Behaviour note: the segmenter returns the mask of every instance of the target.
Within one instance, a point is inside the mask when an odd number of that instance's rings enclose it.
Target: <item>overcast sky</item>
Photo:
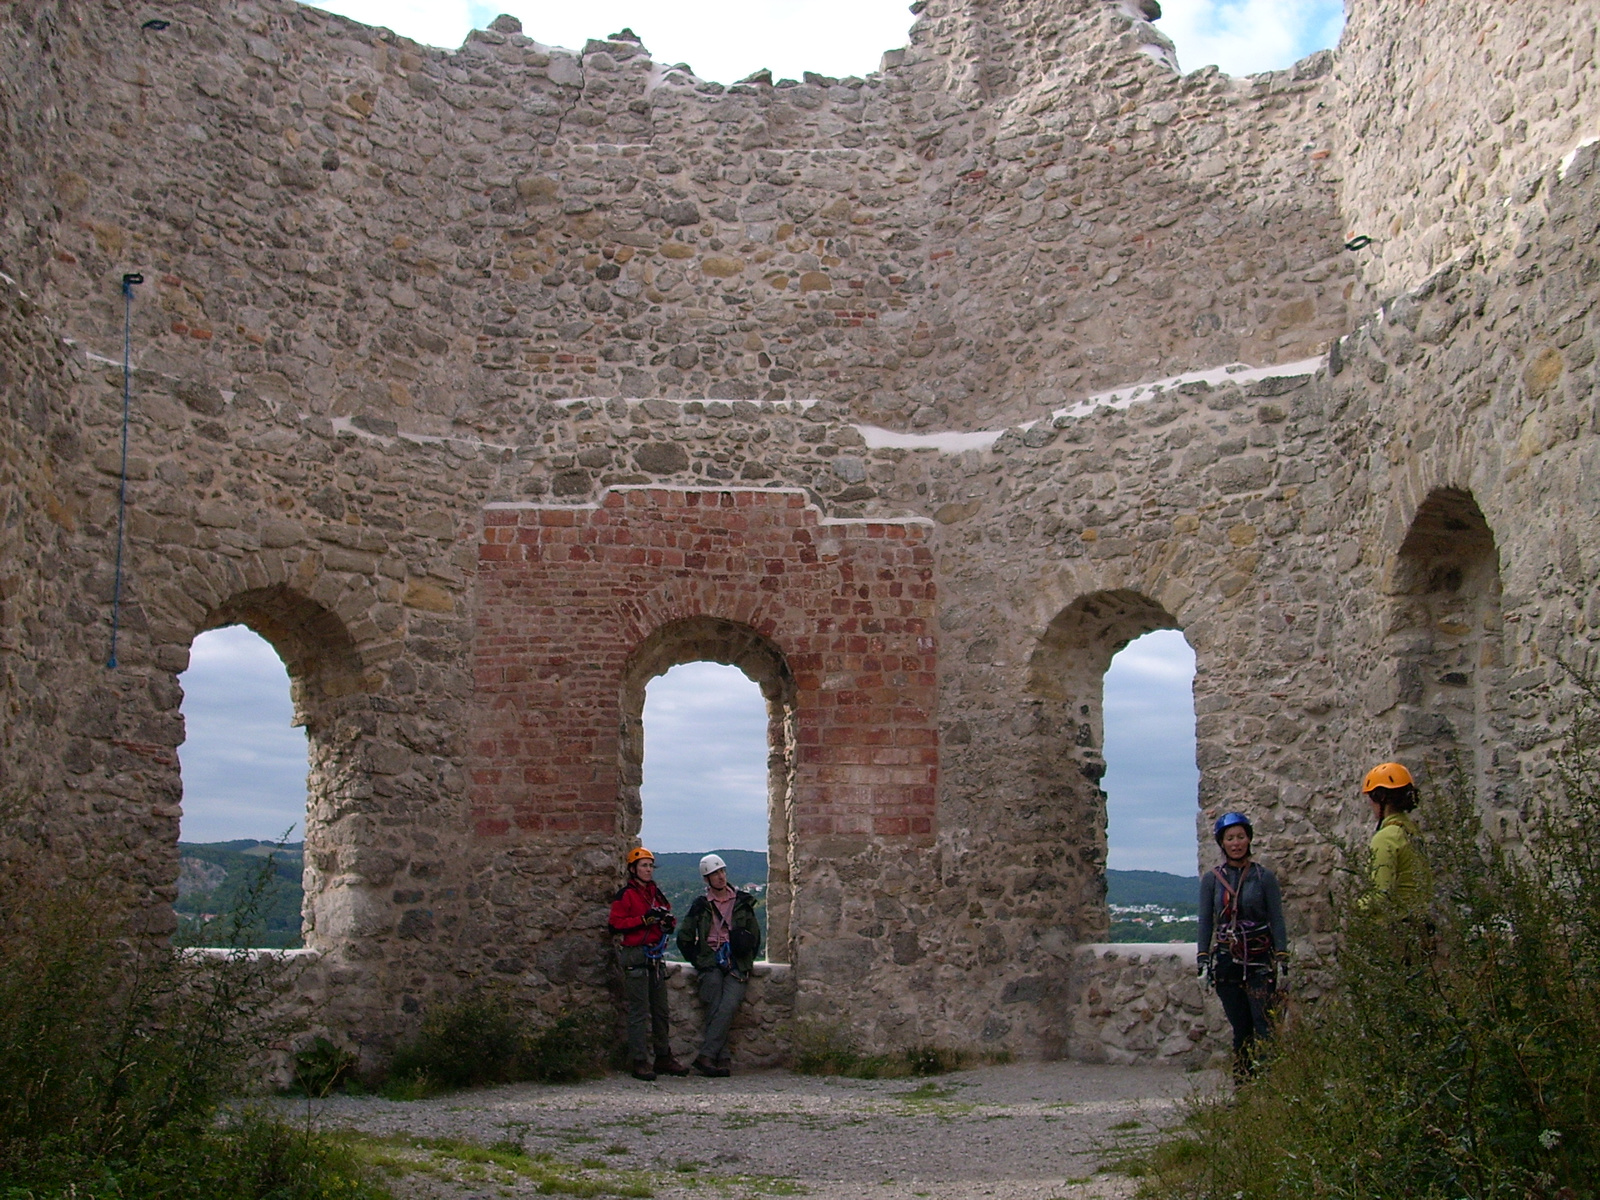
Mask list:
[[[320,7],[392,29],[419,41],[452,48],[503,10],[521,17],[526,34],[548,44],[579,48],[585,40],[632,27],[659,61],[688,63],[704,78],[730,83],[762,67],[796,79],[805,69],[838,76],[875,71],[883,50],[902,46],[912,18],[902,0],[590,0],[581,4],[439,0],[338,0]],[[181,749],[185,797],[182,838],[190,842],[278,836],[292,824],[298,841],[304,814],[305,738],[290,726],[287,674],[270,646],[241,626],[201,635],[183,680],[189,739]],[[765,847],[765,710],[756,687],[732,668],[690,663],[653,682],[647,694],[644,840],[660,851]],[[1194,872],[1193,657],[1179,633],[1141,638],[1113,661],[1105,693],[1111,868]],[[1173,38],[1186,71],[1214,62],[1232,75],[1278,69],[1336,41],[1344,19],[1340,0],[1165,0],[1160,28]]]

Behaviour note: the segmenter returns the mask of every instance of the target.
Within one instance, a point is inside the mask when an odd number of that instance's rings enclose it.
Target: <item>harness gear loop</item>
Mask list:
[[[1224,897],[1221,918],[1214,936],[1215,945],[1242,967],[1248,968],[1253,958],[1258,962],[1270,960],[1272,951],[1270,930],[1242,918],[1239,911],[1239,898],[1254,863],[1247,863],[1240,872],[1237,886],[1231,885],[1222,866],[1213,867],[1213,873],[1223,890]]]

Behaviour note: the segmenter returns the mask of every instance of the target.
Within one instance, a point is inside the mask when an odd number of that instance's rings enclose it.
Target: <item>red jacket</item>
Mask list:
[[[670,901],[653,882],[646,884],[633,878],[615,896],[610,909],[609,924],[612,931],[620,936],[622,945],[632,947],[645,945],[658,941],[664,933],[661,924],[645,924],[646,913],[652,909],[662,909],[670,913]]]

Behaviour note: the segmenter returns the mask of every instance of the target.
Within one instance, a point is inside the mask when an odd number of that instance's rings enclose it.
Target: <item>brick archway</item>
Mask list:
[[[642,816],[641,789],[645,751],[643,713],[647,684],[675,666],[699,660],[735,666],[759,686],[768,711],[767,809],[768,813],[768,959],[780,962],[790,961],[791,951],[789,934],[792,899],[793,797],[797,748],[796,691],[794,676],[779,648],[746,625],[712,617],[695,617],[672,622],[650,634],[635,652],[624,673],[621,701],[621,796],[626,822],[636,832]]]
[[[938,763],[935,596],[926,522],[829,521],[797,491],[773,489],[618,488],[595,507],[498,506],[487,511],[480,548],[473,718],[472,830],[481,843],[587,843],[615,854],[638,831],[637,710],[647,678],[690,656],[734,662],[761,683],[769,703],[788,710],[781,742],[792,749],[784,817],[795,913],[787,936],[797,966],[804,956],[806,878],[847,848],[868,845],[912,851],[933,842]]]

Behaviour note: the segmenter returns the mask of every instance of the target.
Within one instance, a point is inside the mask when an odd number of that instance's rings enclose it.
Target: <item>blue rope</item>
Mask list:
[[[142,274],[130,273],[122,277],[122,292],[125,302],[121,452],[115,570],[110,650],[106,669],[115,669],[117,665],[117,647],[120,624],[120,603],[122,594],[128,471],[128,452],[131,397],[131,310],[134,286],[143,282]]]

